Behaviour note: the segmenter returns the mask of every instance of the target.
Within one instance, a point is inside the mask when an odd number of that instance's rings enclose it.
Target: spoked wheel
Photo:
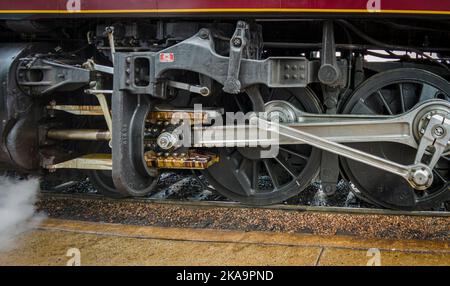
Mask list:
[[[105,170],[89,170],[87,173],[90,182],[95,188],[99,193],[105,196],[113,198],[118,198],[125,197],[124,195],[117,191],[112,178],[112,172]],[[94,143],[91,149],[96,153],[105,153],[110,152],[108,145],[104,143]]]
[[[108,197],[117,198],[124,197],[124,195],[123,195],[116,190],[112,177],[112,172],[110,171],[97,170],[93,170],[88,172],[88,176],[91,183],[96,189],[99,193],[103,195]]]
[[[321,154],[320,150],[313,148],[308,145],[291,145],[287,146],[280,146],[278,155],[271,158],[261,158],[259,148],[219,148],[220,162],[207,169],[204,173],[211,185],[219,192],[227,197],[249,205],[268,205],[281,202],[295,196],[308,186],[318,173]],[[265,103],[275,100],[286,100],[301,110],[312,113],[321,113],[320,104],[313,92],[309,88],[297,89],[260,89],[260,96]],[[258,99],[248,100],[244,94],[235,96],[235,104],[228,105],[227,111],[240,111],[247,112],[255,110],[255,105]]]
[[[342,113],[347,114],[386,115],[397,115],[407,112],[420,102],[432,99],[450,100],[450,85],[446,80],[434,74],[424,70],[404,68],[380,73],[370,78],[353,93],[343,108]],[[347,159],[341,157],[341,164],[345,175],[356,187],[367,201],[387,208],[409,210],[421,210],[434,208],[446,201],[450,197],[449,184],[449,162],[447,157],[443,156],[433,171],[435,179],[433,185],[427,191],[418,191],[412,188],[404,179],[392,174],[370,166]],[[375,142],[377,143],[364,143],[350,144],[355,148],[406,165],[414,163],[416,149],[398,143]]]

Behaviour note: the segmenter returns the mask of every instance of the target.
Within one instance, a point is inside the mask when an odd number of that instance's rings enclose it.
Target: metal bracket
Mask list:
[[[248,41],[249,30],[249,26],[245,21],[240,21],[237,23],[237,27],[232,38],[230,42],[230,52],[228,69],[227,78],[224,84],[223,90],[227,93],[234,94],[240,93],[241,89],[241,83],[239,80],[239,76],[241,64],[243,53],[247,45]]]
[[[54,102],[52,102],[45,108],[50,111],[58,110],[59,111],[63,111],[72,114],[76,115],[95,116],[103,116],[103,112],[101,107],[100,106],[88,105],[58,105]]]
[[[337,183],[339,178],[339,159],[338,155],[329,152],[323,151],[321,157],[320,174],[320,178],[322,189],[327,196],[334,195],[337,187]]]
[[[116,51],[115,47],[114,32],[114,27],[112,26],[108,26],[110,27],[106,27],[105,30],[106,35],[107,35],[110,46],[111,52],[111,58],[113,63],[116,61],[114,60]]]
[[[58,63],[47,59],[39,58],[24,58],[20,60],[17,73],[17,79],[18,83],[23,89],[28,90],[31,95],[42,95],[57,91],[73,91],[89,84],[90,80],[90,71],[85,69],[69,65]]]
[[[326,105],[326,114],[336,114],[340,89],[338,85],[341,75],[340,67],[337,65],[335,39],[334,34],[334,25],[332,20],[324,21],[323,28],[323,43],[321,59],[321,66],[318,73],[318,78],[322,85],[325,107]],[[330,153],[326,151],[322,153],[320,172],[320,178],[323,190],[328,195],[332,195],[336,192],[336,187],[339,176],[339,162],[338,155]]]
[[[121,73],[114,73],[114,93],[112,97],[112,129],[114,135],[112,139],[112,150],[113,168],[112,175],[114,183],[118,191],[126,195],[139,196],[146,195],[156,185],[157,181],[152,175],[150,168],[148,168],[144,158],[144,132],[146,119],[151,108],[150,97],[144,94],[131,94],[126,90],[121,89]],[[115,68],[119,63],[126,62],[127,54],[117,53],[115,57]]]
[[[106,122],[108,127],[108,129],[112,137],[112,119],[110,111],[105,95],[102,93],[97,93],[99,94],[95,94],[98,100],[104,116]]]
[[[173,81],[167,81],[167,85],[171,87],[179,89],[186,90],[190,92],[199,94],[206,97],[210,95],[210,89],[207,87],[198,86],[190,85],[185,83]]]
[[[318,82],[317,73],[321,63],[317,60],[311,61],[303,57],[273,57],[262,60],[240,58],[239,72],[228,73],[237,65],[233,65],[229,71],[230,59],[215,52],[214,41],[210,35],[210,30],[202,29],[199,33],[186,40],[157,53],[147,52],[116,53],[116,59],[119,54],[124,55],[114,66],[119,84],[119,89],[134,94],[147,94],[159,98],[164,98],[167,85],[167,73],[178,70],[191,71],[208,77],[225,86],[227,79],[238,79],[239,88],[230,88],[230,92],[239,92],[253,85],[262,84],[272,88],[289,88],[304,87],[313,82]],[[137,84],[136,79],[140,76],[135,71],[136,66],[144,66],[149,71],[146,75],[149,79],[147,84]],[[341,68],[345,68],[346,63],[339,63]]]
[[[107,124],[108,129],[111,136],[112,138],[112,118],[109,106],[105,96],[105,93],[110,94],[112,95],[113,91],[111,90],[101,90],[101,81],[97,81],[92,84],[91,83],[92,88],[84,91],[86,92],[84,93],[95,95],[98,101],[103,113],[103,115]],[[108,144],[112,147],[112,141]]]
[[[215,42],[209,29],[203,28],[198,33],[183,41],[158,52],[140,52],[116,53],[116,59],[118,54],[122,54],[121,61],[116,61],[114,65],[119,83],[119,89],[134,94],[146,94],[158,98],[166,98],[167,74],[173,71],[186,70],[205,76],[224,86],[223,90],[228,93],[236,94],[252,86],[260,84],[273,88],[295,88],[305,87],[314,82],[320,82],[318,75],[322,63],[318,60],[309,60],[304,57],[270,57],[263,60],[248,58],[246,54],[252,43],[249,39],[249,25],[240,20],[230,43],[230,56],[227,57],[217,53],[215,47]],[[345,85],[347,73],[342,71],[347,70],[347,61],[338,59],[332,67],[337,68],[340,75],[335,83],[340,86]],[[323,65],[321,75],[322,80],[328,76],[328,66]]]
[[[71,169],[94,170],[112,170],[112,165],[111,154],[91,154],[63,162],[55,164],[45,166],[45,168],[51,171],[58,169]]]
[[[415,161],[416,164],[422,163],[426,154],[427,154],[427,150],[431,150],[432,156],[427,165],[428,165],[432,170],[446,149],[450,139],[450,120],[438,114],[432,116],[429,120],[427,127],[423,135],[420,143],[418,149]]]
[[[82,66],[88,70],[100,72],[113,75],[114,73],[114,68],[112,67],[96,64],[92,59],[88,59]]]
[[[336,50],[334,34],[334,25],[332,20],[324,21],[323,30],[323,42],[321,60],[321,66],[319,70],[318,75],[319,81],[323,84],[330,86],[336,86],[339,81],[341,74],[340,70],[337,64],[336,55]]]

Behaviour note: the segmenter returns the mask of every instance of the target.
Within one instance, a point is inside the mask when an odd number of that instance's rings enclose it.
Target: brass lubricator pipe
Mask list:
[[[72,140],[93,141],[107,141],[111,140],[111,135],[109,131],[100,130],[96,129],[69,129],[67,130],[49,130],[46,136],[50,139],[59,140]]]

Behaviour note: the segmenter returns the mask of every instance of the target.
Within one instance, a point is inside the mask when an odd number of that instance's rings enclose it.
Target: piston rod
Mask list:
[[[47,138],[57,140],[69,140],[92,141],[107,141],[111,140],[111,135],[109,131],[100,130],[96,129],[76,129],[60,130],[52,129],[47,132]]]

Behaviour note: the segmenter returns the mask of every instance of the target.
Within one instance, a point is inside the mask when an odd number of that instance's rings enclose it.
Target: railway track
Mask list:
[[[426,240],[450,241],[450,212],[423,211],[415,212],[396,211],[380,209],[286,205],[275,205],[257,208],[243,205],[235,202],[203,201],[181,201],[166,199],[144,198],[113,199],[94,194],[60,194],[41,192],[37,208],[52,218],[110,223],[172,227],[233,230],[248,231],[261,231],[308,234],[329,236],[340,235],[377,239]]]
[[[268,206],[255,207],[242,204],[243,203],[228,201],[187,201],[168,199],[162,199],[149,197],[139,198],[113,198],[107,197],[97,194],[64,194],[48,192],[43,191],[40,196],[42,200],[53,199],[64,199],[87,200],[92,200],[108,202],[121,203],[125,202],[130,203],[143,203],[164,204],[172,206],[211,208],[259,209],[287,211],[312,212],[336,214],[365,214],[382,215],[405,216],[438,217],[446,217],[450,218],[450,211],[400,211],[375,208],[338,207],[326,206],[307,206],[301,205],[279,204]]]

